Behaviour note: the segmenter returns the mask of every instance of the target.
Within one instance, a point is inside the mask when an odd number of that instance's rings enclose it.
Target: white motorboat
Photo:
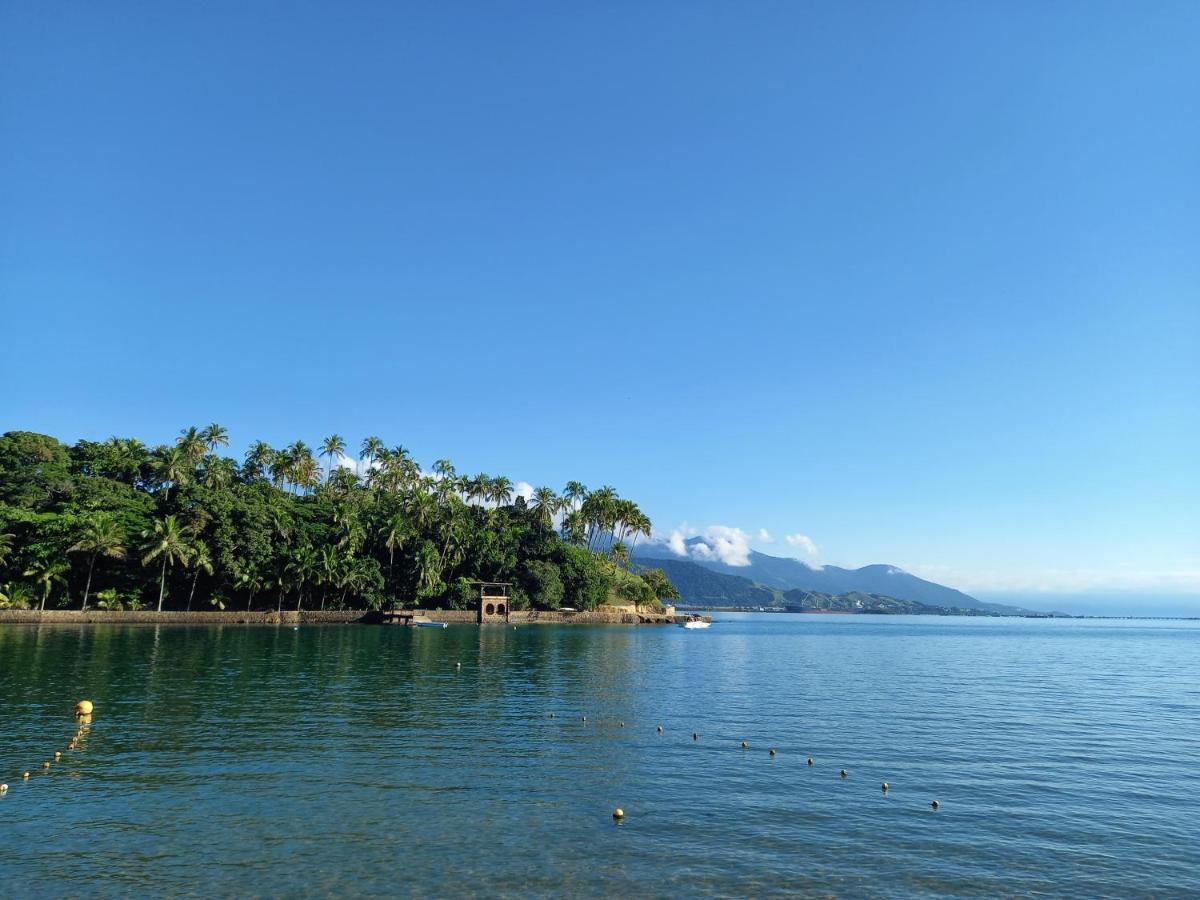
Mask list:
[[[686,621],[682,623],[682,627],[689,629],[704,629],[710,627],[712,621],[706,621],[697,616],[695,617],[689,617]]]
[[[447,628],[447,623],[431,621],[425,618],[414,618],[412,623],[415,627],[436,628]]]

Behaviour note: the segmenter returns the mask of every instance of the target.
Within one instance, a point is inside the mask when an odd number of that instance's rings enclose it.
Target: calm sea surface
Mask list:
[[[11,788],[0,800],[0,895],[58,897],[136,893],[210,896],[509,895],[756,896],[774,894],[857,896],[961,895],[1200,896],[1200,622],[725,615],[710,629],[571,627],[409,629],[398,627],[0,627],[0,776]],[[86,697],[97,703],[94,720],[77,749],[68,752],[74,701]],[[43,776],[40,765],[57,749],[64,757]]]

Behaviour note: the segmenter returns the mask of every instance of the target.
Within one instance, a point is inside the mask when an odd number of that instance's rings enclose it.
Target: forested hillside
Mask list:
[[[636,505],[607,487],[592,491],[573,481],[559,494],[544,486],[517,498],[506,476],[460,476],[445,458],[424,472],[402,447],[388,448],[375,436],[363,440],[357,460],[349,460],[342,437],[329,435],[316,453],[300,440],[281,450],[260,442],[251,445],[240,462],[222,452],[230,443],[224,427],[186,428],[174,443],[150,448],[130,437],[66,445],[47,435],[15,431],[0,436],[0,608],[101,606],[107,608],[327,608],[411,605],[466,607],[476,595],[475,580],[512,582],[512,608],[594,607],[608,601],[654,602],[678,596],[660,569],[629,570],[627,542],[650,533],[650,521]]]

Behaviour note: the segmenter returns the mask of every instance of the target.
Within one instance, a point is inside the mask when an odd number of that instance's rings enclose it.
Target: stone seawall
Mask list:
[[[189,624],[202,625],[225,624],[247,624],[270,625],[303,623],[308,624],[342,624],[362,620],[364,610],[311,611],[256,612],[236,611],[165,611],[160,613],[152,610],[129,611],[89,610],[85,612],[74,610],[0,610],[0,624]]]
[[[232,611],[114,611],[97,609],[84,612],[76,610],[0,610],[0,624],[126,624],[217,625],[343,624],[354,622],[372,623],[382,621],[380,612],[363,610],[258,612]],[[684,621],[684,616],[639,612],[610,608],[572,613],[556,611],[522,610],[510,612],[509,625],[547,624],[674,624]],[[412,610],[415,615],[437,622],[452,624],[476,624],[479,615],[474,610]]]

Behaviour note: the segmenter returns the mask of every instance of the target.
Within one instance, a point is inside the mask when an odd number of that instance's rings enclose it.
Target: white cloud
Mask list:
[[[749,545],[750,535],[738,528],[715,525],[705,530],[703,537],[705,543],[713,555],[726,565],[738,567],[749,565],[751,549]]]
[[[688,550],[682,530],[676,529],[671,534],[667,542],[669,549],[678,556],[686,557],[688,554]]]
[[[535,490],[533,486],[527,482],[523,481],[518,481],[515,485],[513,491],[515,497],[521,497],[527,502],[531,500]]]
[[[813,541],[808,536],[798,533],[785,536],[785,541],[790,545],[797,548],[810,557],[815,557],[818,553],[818,549]]]
[[[773,543],[774,540],[766,528],[760,528],[757,537],[758,541],[765,543]]]

